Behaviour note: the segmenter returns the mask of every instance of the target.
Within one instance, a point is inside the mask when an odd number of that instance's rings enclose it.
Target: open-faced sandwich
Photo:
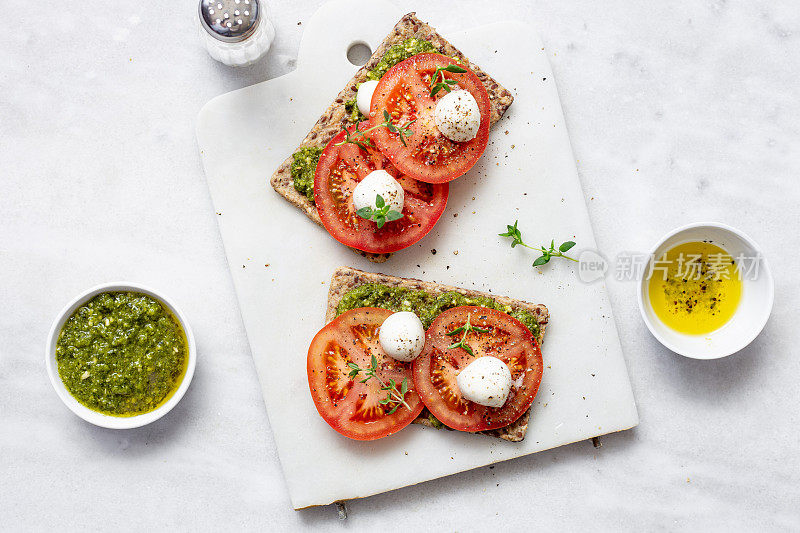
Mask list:
[[[447,201],[450,181],[466,173],[478,160],[486,148],[490,126],[499,120],[513,100],[512,95],[427,25],[411,14],[403,17],[365,65],[360,69],[317,122],[298,148],[277,170],[271,178],[273,188],[328,231],[334,238],[376,262],[385,261],[391,253],[412,245],[428,233],[443,213]]]
[[[541,381],[543,365],[540,347],[549,316],[545,306],[480,292],[342,267],[335,272],[330,286],[326,323],[311,342],[307,357],[307,370],[311,396],[320,415],[334,430],[356,440],[373,440],[393,434],[413,422],[468,432],[479,432],[511,441],[521,441],[526,434],[531,407]]]

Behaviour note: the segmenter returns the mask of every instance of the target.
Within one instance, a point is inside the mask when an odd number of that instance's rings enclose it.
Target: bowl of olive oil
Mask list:
[[[696,223],[678,228],[664,236],[652,250],[643,272],[638,297],[641,314],[649,330],[664,346],[681,355],[697,359],[716,359],[736,353],[755,339],[764,327],[771,312],[774,296],[774,283],[768,264],[755,242],[742,232],[724,224],[714,223]]]

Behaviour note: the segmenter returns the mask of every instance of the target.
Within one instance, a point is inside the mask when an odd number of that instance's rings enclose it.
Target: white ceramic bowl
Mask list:
[[[639,307],[645,323],[650,331],[664,346],[681,355],[696,359],[715,359],[728,356],[744,348],[757,337],[766,323],[771,312],[774,296],[774,283],[767,261],[754,241],[741,231],[720,223],[694,223],[676,229],[664,236],[652,250],[642,278],[638,296]],[[744,275],[743,280],[741,300],[733,317],[722,327],[708,334],[692,335],[676,332],[661,322],[650,304],[648,287],[649,283],[647,273],[650,268],[650,262],[661,257],[663,253],[680,244],[708,240],[724,249],[735,259],[740,253],[755,260],[756,276]]]
[[[52,384],[59,397],[72,412],[87,421],[98,426],[115,429],[136,428],[150,423],[160,418],[170,411],[181,399],[190,385],[196,365],[196,349],[193,334],[185,315],[171,300],[149,288],[133,282],[116,282],[103,284],[89,289],[75,298],[63,309],[54,322],[49,333],[46,351],[46,366]],[[188,346],[188,358],[186,371],[178,388],[168,400],[155,410],[143,414],[127,417],[119,417],[107,415],[90,409],[78,402],[68,391],[60,377],[55,356],[55,350],[58,337],[65,322],[79,307],[100,293],[109,292],[124,292],[127,291],[143,293],[159,301],[177,318],[185,333]]]

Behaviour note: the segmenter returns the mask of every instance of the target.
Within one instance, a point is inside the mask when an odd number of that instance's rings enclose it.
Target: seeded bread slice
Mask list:
[[[440,294],[445,292],[454,291],[469,297],[487,297],[493,299],[502,305],[507,305],[515,309],[523,309],[533,314],[537,319],[539,326],[539,332],[536,339],[541,347],[549,316],[548,308],[541,304],[535,304],[489,293],[466,289],[408,278],[403,278],[382,274],[370,273],[348,267],[340,267],[334,272],[329,289],[326,324],[336,318],[336,308],[345,294],[355,288],[365,284],[375,283],[395,287],[401,287],[413,290],[421,290],[433,294]],[[526,435],[530,413],[530,408],[518,420],[506,427],[479,433],[514,442],[522,441]],[[426,408],[413,423],[432,426]]]
[[[404,16],[378,47],[369,60],[355,75],[318,120],[297,149],[293,153],[304,147],[316,146],[323,147],[338,133],[345,127],[351,124],[348,120],[348,114],[345,109],[345,103],[356,96],[358,84],[367,81],[368,71],[374,68],[389,48],[411,37],[430,41],[439,53],[456,58],[463,64],[467,64],[483,83],[488,92],[490,100],[490,118],[492,126],[500,119],[513,101],[511,93],[492,78],[437,33],[432,27],[418,19],[413,12]],[[300,209],[312,220],[322,226],[321,220],[314,204],[304,195],[295,189],[291,175],[292,154],[290,155],[273,174],[270,181],[273,188],[288,201]],[[386,261],[391,254],[371,254],[354,249],[358,253],[377,263]]]

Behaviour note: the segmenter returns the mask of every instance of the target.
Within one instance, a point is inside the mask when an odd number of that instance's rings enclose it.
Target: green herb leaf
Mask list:
[[[383,227],[387,221],[394,221],[403,218],[403,214],[395,210],[391,209],[391,206],[386,204],[385,201],[381,195],[376,195],[376,210],[368,206],[360,209],[355,213],[360,217],[369,220],[373,220],[379,229]]]
[[[431,77],[430,96],[433,97],[442,90],[448,92],[452,91],[451,87],[456,85],[458,82],[457,80],[445,78],[443,72],[458,73],[463,73],[468,72],[463,68],[453,64],[442,67],[437,67]],[[442,81],[439,81],[441,75]]]
[[[349,143],[355,144],[364,151],[368,151],[368,147],[375,149],[375,147],[370,138],[365,135],[369,130],[364,131],[357,129],[354,130],[354,134],[351,135],[350,131],[346,128],[344,129],[345,139],[334,146],[340,146]],[[358,140],[359,138],[363,140]]]
[[[402,144],[406,147],[405,137],[413,135],[413,131],[408,126],[413,123],[416,119],[411,120],[404,126],[394,124],[388,111],[384,109],[383,116],[385,120],[381,123],[364,130],[357,129],[351,134],[349,129],[344,128],[345,139],[334,146],[340,146],[349,143],[355,144],[364,151],[368,151],[368,148],[376,149],[371,139],[367,134],[374,129],[382,127],[386,127],[390,132],[399,134]]]
[[[401,218],[403,218],[403,214],[399,212],[394,210],[389,210],[386,216],[386,220],[389,221],[393,221],[398,220]]]
[[[567,241],[563,243],[556,250],[554,238],[551,242],[549,250],[542,246],[536,248],[525,243],[522,238],[521,232],[518,228],[518,221],[515,221],[514,225],[507,225],[507,232],[498,234],[500,237],[508,237],[512,239],[511,245],[512,249],[518,245],[540,252],[542,255],[533,262],[534,267],[543,265],[550,261],[550,257],[561,257],[578,263],[578,260],[563,254],[576,245],[574,241]]]
[[[465,73],[468,71],[467,70],[457,65],[451,64],[444,68],[445,71],[455,73]]]
[[[464,325],[456,328],[454,330],[444,333],[448,336],[453,336],[462,333],[462,336],[460,340],[448,346],[448,349],[461,348],[472,356],[474,357],[474,353],[472,349],[466,341],[467,335],[470,331],[482,333],[489,333],[488,329],[473,326],[470,322],[471,317],[468,313],[467,319]]]
[[[567,241],[560,245],[559,249],[562,253],[567,251],[576,245],[576,243],[572,241]]]
[[[455,329],[449,332],[446,332],[446,335],[451,336],[457,335],[458,334],[464,332],[464,326],[456,328]]]
[[[517,231],[518,231],[516,226],[518,221],[516,221],[514,225],[507,225],[507,232],[498,234],[498,236],[509,237],[513,236]]]
[[[410,406],[405,400],[405,395],[408,391],[408,385],[407,378],[405,378],[399,390],[395,379],[390,379],[388,384],[383,381],[376,373],[378,365],[376,355],[371,355],[371,367],[365,370],[361,368],[355,363],[351,361],[347,362],[347,366],[352,369],[348,376],[353,378],[363,371],[365,379],[360,380],[360,383],[367,383],[371,378],[376,378],[382,391],[388,391],[386,398],[379,400],[379,403],[383,405],[394,405],[389,414],[395,413],[401,405],[411,410]]]
[[[514,225],[507,225],[507,232],[499,234],[497,235],[504,237],[512,237],[511,247],[513,248],[520,244],[523,244],[521,233],[517,227],[518,221],[515,221]]]

